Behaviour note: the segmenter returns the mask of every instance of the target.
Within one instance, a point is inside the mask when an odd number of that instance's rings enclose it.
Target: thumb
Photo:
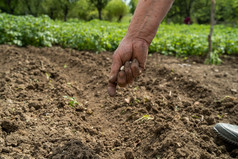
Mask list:
[[[108,94],[112,97],[116,95],[116,91],[117,81],[116,82],[118,74],[118,73],[122,65],[122,62],[120,58],[116,53],[115,55],[114,53],[113,58],[111,69],[109,80],[108,85]]]

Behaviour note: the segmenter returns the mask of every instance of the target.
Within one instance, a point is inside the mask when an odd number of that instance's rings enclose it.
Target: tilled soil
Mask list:
[[[238,57],[223,57],[224,64],[220,66],[205,65],[195,59],[183,60],[154,54],[148,57],[147,68],[140,78],[132,85],[126,88],[119,88],[116,98],[109,97],[106,91],[112,53],[107,52],[98,54],[91,52],[83,51],[79,52],[71,49],[63,49],[59,47],[45,48],[37,48],[33,47],[21,48],[5,45],[0,45],[0,159],[20,158],[29,159],[33,158],[72,159],[76,158],[83,159],[152,159],[183,158],[204,159],[215,158],[219,159],[238,158],[238,148],[220,138],[213,130],[213,126],[219,122],[238,124]]]

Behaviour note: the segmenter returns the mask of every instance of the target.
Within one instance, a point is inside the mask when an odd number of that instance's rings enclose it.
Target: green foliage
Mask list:
[[[59,45],[63,47],[70,47],[79,50],[106,51],[114,51],[118,46],[120,42],[126,33],[128,28],[128,23],[116,23],[94,20],[87,22],[79,21],[77,20],[65,22],[51,20],[48,16],[43,16],[36,18],[32,16],[14,16],[6,14],[0,14],[0,44],[14,44],[20,46],[25,46],[29,45],[38,46],[46,46]],[[207,37],[211,26],[207,25],[170,25],[161,24],[159,29],[149,49],[150,52],[158,52],[167,55],[173,55],[185,57],[189,55],[205,55],[208,51],[208,44]],[[217,55],[224,54],[238,54],[238,29],[221,25],[214,26],[214,33],[212,39],[214,51]]]
[[[216,19],[218,22],[219,23],[223,22],[228,23],[237,23],[238,21],[238,0],[216,0]]]
[[[43,3],[42,2],[44,1],[40,0],[18,0],[17,6],[15,10],[15,13],[18,14],[29,14],[35,16],[37,16],[41,14],[42,8],[41,8]]]
[[[91,3],[97,8],[98,12],[98,17],[101,21],[102,19],[102,14],[101,16],[102,11],[106,6],[108,4],[109,0],[90,0]]]
[[[87,18],[86,20],[89,21],[94,19],[98,19],[98,11],[94,9],[92,9],[89,13],[88,11]],[[108,18],[108,14],[107,10],[103,9],[101,12],[101,18],[105,20],[106,20],[110,19]]]
[[[77,18],[85,20],[88,20],[88,16],[90,12],[90,11],[94,10],[93,6],[92,8],[89,2],[87,1],[89,0],[79,0],[81,1],[77,1],[76,3],[69,12],[69,17],[72,18]]]
[[[210,20],[211,0],[175,0],[173,5],[166,18],[166,20],[171,21],[174,23],[182,23],[184,22],[184,18],[188,16],[191,18],[193,23],[204,24],[210,24]],[[217,23],[226,23],[237,24],[238,20],[238,0],[216,0],[216,11],[215,16]]]
[[[189,17],[191,17],[191,13],[192,7],[195,2],[195,0],[175,0],[170,12],[169,11],[168,17],[173,19],[173,22],[179,23],[183,23],[184,19],[184,18]]]
[[[132,14],[134,14],[138,1],[139,0],[130,0],[129,5],[131,15]]]
[[[219,54],[216,52],[212,52],[208,55],[210,56],[205,60],[205,64],[213,64],[217,65],[221,64],[222,61],[221,60],[219,57]]]
[[[211,4],[211,0],[200,0],[195,3],[194,4],[191,9],[192,15],[191,13],[192,20],[194,23],[203,24],[205,23],[210,24],[210,18]],[[219,15],[217,14],[219,13],[215,13],[215,16]]]
[[[10,44],[14,44],[20,46],[25,46],[29,45],[38,46],[48,46],[48,47],[52,46],[52,44],[57,42],[52,33],[50,30],[51,27],[52,29],[52,25],[50,20],[48,16],[44,16],[37,18],[32,17],[34,16],[18,16],[20,17],[4,14],[0,14],[0,43]]]
[[[68,18],[76,18],[86,20],[88,20],[87,16],[91,11],[96,9],[97,8],[91,6],[93,5],[88,1],[90,0],[5,0],[1,0],[0,3],[0,10],[7,13],[18,15],[27,15],[40,16],[43,14],[47,14],[51,19],[55,19],[68,20]],[[12,3],[8,3],[8,1],[10,2]]]
[[[208,50],[208,44],[207,37],[209,33],[209,27],[211,26],[205,25],[179,25],[161,25],[155,38],[152,42],[150,49],[151,52],[161,52],[162,54],[169,55],[176,54],[176,56],[199,55],[204,55]],[[238,29],[227,27],[221,26],[223,25],[219,25],[214,27],[213,42],[213,47],[216,52],[220,54],[225,54],[223,53],[232,54],[238,54],[238,47],[236,44],[238,41],[237,37],[238,33]]]
[[[0,3],[0,10],[2,10],[4,12],[11,13],[9,14],[14,14],[15,12],[15,10],[18,4],[18,0],[1,0]]]
[[[44,9],[48,15],[54,19],[55,19],[55,17],[62,19],[65,21],[67,21],[69,13],[74,9],[78,1],[79,0],[46,0],[42,2],[44,7]]]
[[[110,1],[106,7],[106,9],[108,12],[108,16],[111,21],[113,17],[114,19],[114,17],[118,19],[117,20],[119,23],[123,17],[124,16],[127,14],[129,9],[128,8],[126,4],[121,0],[114,0]]]
[[[108,12],[105,8],[110,1],[118,2],[123,0],[0,0],[0,12],[17,15],[32,15],[36,17],[46,13],[51,19],[58,19],[65,20],[72,18],[87,20],[98,19],[110,20],[113,18]],[[202,24],[209,24],[210,20],[211,0],[175,0],[173,5],[166,17],[164,22],[171,23],[169,22],[183,24],[185,19],[188,15],[190,17],[193,23]],[[219,24],[228,24],[232,26],[236,26],[238,22],[238,0],[216,0],[216,22]],[[138,0],[130,0],[129,5],[131,15],[134,13]],[[110,8],[114,7],[115,9],[110,9],[112,13],[117,12],[119,15],[119,12],[115,10],[120,10],[123,14],[121,2],[110,7]]]
[[[136,120],[135,121],[135,122],[139,122],[139,121],[143,122],[147,120],[153,120],[155,118],[153,116],[146,114],[148,115],[144,115],[140,118]]]

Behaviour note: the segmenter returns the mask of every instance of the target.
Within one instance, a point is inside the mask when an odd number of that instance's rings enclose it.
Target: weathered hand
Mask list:
[[[111,71],[110,74],[108,86],[108,92],[110,96],[115,96],[116,94],[116,89],[117,83],[120,87],[124,87],[128,84],[132,83],[140,74],[145,68],[146,60],[148,52],[148,47],[149,45],[145,40],[137,38],[132,39],[128,38],[125,37],[120,44],[114,53],[112,61]],[[119,69],[123,66],[125,66],[124,67],[123,71]]]

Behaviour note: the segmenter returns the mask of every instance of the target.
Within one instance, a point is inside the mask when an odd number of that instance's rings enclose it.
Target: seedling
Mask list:
[[[138,90],[139,87],[137,85],[134,89],[134,90]]]
[[[69,106],[74,107],[77,105],[79,105],[78,101],[73,97],[64,96],[64,98],[68,100],[68,102]]]
[[[67,83],[67,86],[71,88],[71,83]]]
[[[67,66],[68,65],[64,64],[64,68],[67,68]]]
[[[150,101],[150,97],[148,96],[144,96],[144,103],[146,103]]]
[[[217,117],[220,119],[224,118],[223,117],[223,115],[219,115],[218,113]]]
[[[46,73],[45,73],[47,80],[49,80],[51,76],[50,74]]]
[[[140,99],[135,98],[134,100],[136,103],[140,103]]]
[[[199,119],[199,116],[195,115],[193,115],[192,118],[197,119]]]
[[[237,99],[235,97],[227,96],[226,96],[219,101],[222,102],[227,99],[229,99],[233,101]]]
[[[122,110],[121,113],[122,115],[126,113],[126,110]]]
[[[154,118],[154,117],[149,115],[145,115],[135,121],[136,122],[140,121],[143,122],[146,120],[153,120]]]

